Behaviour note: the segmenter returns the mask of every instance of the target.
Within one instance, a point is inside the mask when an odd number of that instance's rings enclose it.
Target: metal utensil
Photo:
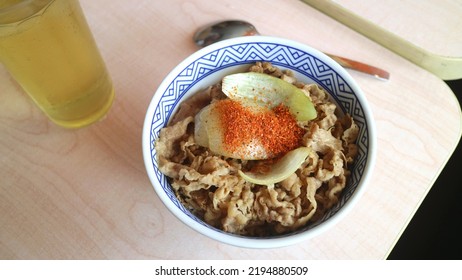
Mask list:
[[[193,39],[197,46],[204,47],[219,41],[231,38],[243,36],[261,35],[254,26],[246,21],[236,20],[228,20],[210,24],[201,28],[194,34]],[[388,72],[382,69],[360,62],[339,56],[326,53],[325,54],[334,60],[343,67],[347,68],[371,75],[379,79],[388,80],[390,76]]]

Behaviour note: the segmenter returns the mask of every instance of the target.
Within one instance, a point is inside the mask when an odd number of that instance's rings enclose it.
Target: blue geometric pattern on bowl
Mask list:
[[[351,197],[360,181],[361,175],[366,167],[368,145],[369,147],[368,129],[362,104],[354,94],[351,87],[336,71],[319,59],[307,52],[284,44],[272,43],[252,42],[248,43],[242,43],[224,47],[210,52],[197,59],[180,71],[162,94],[161,100],[155,110],[152,121],[150,141],[151,157],[153,166],[156,176],[164,191],[180,210],[199,223],[207,227],[218,231],[190,213],[182,204],[178,202],[175,195],[166,178],[158,169],[154,144],[159,135],[160,129],[166,126],[173,110],[186,92],[200,80],[215,72],[224,68],[245,64],[250,64],[260,61],[267,61],[282,68],[286,68],[310,78],[325,89],[333,97],[344,113],[352,115],[359,128],[359,133],[357,144],[359,149],[355,163],[351,168],[351,175],[339,202],[318,222],[300,230],[298,232],[307,230],[328,219],[336,213]]]

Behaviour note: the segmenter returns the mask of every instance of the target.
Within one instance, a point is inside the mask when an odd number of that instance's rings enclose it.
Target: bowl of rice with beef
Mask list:
[[[224,243],[247,248],[271,248],[292,245],[317,235],[335,224],[354,206],[364,191],[373,168],[376,148],[375,132],[372,114],[364,94],[348,73],[334,61],[322,53],[306,45],[286,39],[262,36],[255,36],[224,40],[201,49],[184,60],[170,72],[157,89],[147,111],[142,136],[143,154],[147,172],[156,193],[168,209],[186,225],[211,238]]]

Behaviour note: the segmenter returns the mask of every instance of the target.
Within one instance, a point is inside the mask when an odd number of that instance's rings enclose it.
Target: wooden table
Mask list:
[[[441,79],[298,0],[277,1],[237,0],[160,1],[82,0],[82,5],[115,83],[116,100],[106,119],[90,127],[78,130],[67,130],[51,124],[9,76],[4,68],[0,68],[0,259],[385,259],[393,247],[454,150],[461,136],[461,109],[454,95]],[[352,212],[332,229],[313,239],[291,247],[264,250],[244,249],[219,243],[189,229],[168,212],[153,190],[146,173],[141,151],[141,132],[146,110],[156,88],[173,67],[196,49],[191,37],[197,28],[212,21],[237,18],[245,19],[255,24],[261,33],[293,39],[330,53],[341,55],[379,66],[390,71],[391,79],[385,82],[351,70],[352,75],[363,89],[374,112],[378,135],[378,153],[375,171],[366,192]]]

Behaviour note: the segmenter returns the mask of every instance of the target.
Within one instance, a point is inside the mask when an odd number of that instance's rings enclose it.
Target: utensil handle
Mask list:
[[[381,79],[388,80],[390,76],[388,72],[384,70],[367,64],[346,58],[339,56],[326,53],[325,54],[327,55],[343,67],[369,74]]]

